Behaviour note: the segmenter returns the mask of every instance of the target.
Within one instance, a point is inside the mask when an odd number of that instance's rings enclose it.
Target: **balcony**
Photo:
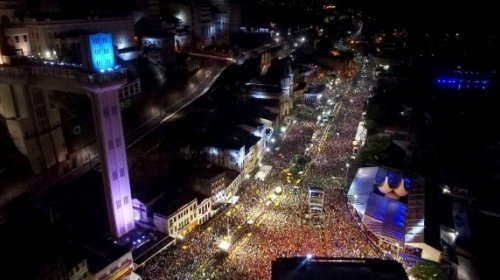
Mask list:
[[[119,69],[117,70],[113,70],[108,72],[98,73],[88,73],[80,72],[78,76],[77,75],[77,80],[83,87],[100,88],[106,87],[114,85],[124,85],[127,81],[127,77],[125,69]]]
[[[94,88],[105,87],[117,84],[124,84],[127,82],[127,78],[125,69],[114,69],[106,72],[92,73],[84,72],[78,69],[72,68],[66,68],[57,66],[33,65],[27,65],[23,66],[0,66],[0,76],[14,78],[22,78],[30,76],[41,77],[47,77],[64,79],[75,80],[84,87],[92,87]]]

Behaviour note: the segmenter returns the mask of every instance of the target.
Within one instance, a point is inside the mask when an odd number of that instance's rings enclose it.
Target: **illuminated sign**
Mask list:
[[[112,70],[115,66],[114,50],[113,47],[112,35],[108,33],[96,33],[98,34],[89,35],[90,55],[91,53],[93,70],[103,72]]]

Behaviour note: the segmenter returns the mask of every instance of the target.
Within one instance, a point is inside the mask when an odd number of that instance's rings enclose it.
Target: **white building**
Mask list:
[[[212,205],[224,203],[229,203],[237,192],[241,183],[244,179],[243,173],[219,167],[215,166],[210,166],[197,176],[198,177],[193,185],[193,190],[200,194],[201,194],[210,198]]]
[[[18,25],[20,26],[13,26],[4,28],[4,32],[6,41],[9,46],[13,47],[17,56],[26,56],[31,54],[31,47],[29,41],[28,34],[28,30],[26,27]]]
[[[25,53],[25,55],[30,55],[37,56],[49,59],[55,59],[60,52],[80,49],[80,41],[77,35],[96,33],[98,32],[111,33],[113,38],[113,43],[116,55],[126,61],[137,58],[136,44],[134,38],[134,23],[132,18],[125,17],[119,18],[106,18],[90,17],[86,19],[60,20],[49,20],[39,21],[35,19],[27,19],[24,24],[28,34],[28,39],[30,46],[30,53]]]
[[[203,224],[209,220],[212,216],[213,212],[211,208],[212,206],[211,198],[209,197],[201,197],[199,198],[198,211],[198,223],[199,225]]]
[[[153,207],[153,223],[158,230],[174,238],[182,238],[191,230],[198,225],[198,202],[196,197],[192,198],[190,195],[189,197],[182,197],[173,202],[165,199],[159,200]]]

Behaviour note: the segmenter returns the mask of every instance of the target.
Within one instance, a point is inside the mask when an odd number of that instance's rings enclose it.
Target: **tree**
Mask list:
[[[447,278],[446,272],[442,268],[439,263],[428,261],[418,262],[413,268],[411,268],[408,273],[411,279],[426,280],[446,280]]]
[[[367,121],[366,119],[364,126],[370,134],[373,133],[378,130],[379,126],[379,123],[373,120],[369,119]]]
[[[369,138],[367,142],[363,147],[360,152],[359,157],[360,161],[366,163],[377,163],[384,162],[388,157],[388,149],[391,143],[390,137],[383,135],[374,135],[373,137]]]

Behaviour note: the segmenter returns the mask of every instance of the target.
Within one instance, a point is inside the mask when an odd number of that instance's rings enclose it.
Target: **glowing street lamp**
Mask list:
[[[348,173],[350,165],[349,163],[346,163],[346,172],[345,177],[346,187],[347,189],[347,181]]]
[[[218,247],[222,250],[224,251],[228,251],[228,250],[230,247],[231,243],[229,241],[223,240],[219,243]]]
[[[448,186],[446,184],[444,187],[443,185],[442,192],[445,196],[446,195],[451,194],[451,192]]]

